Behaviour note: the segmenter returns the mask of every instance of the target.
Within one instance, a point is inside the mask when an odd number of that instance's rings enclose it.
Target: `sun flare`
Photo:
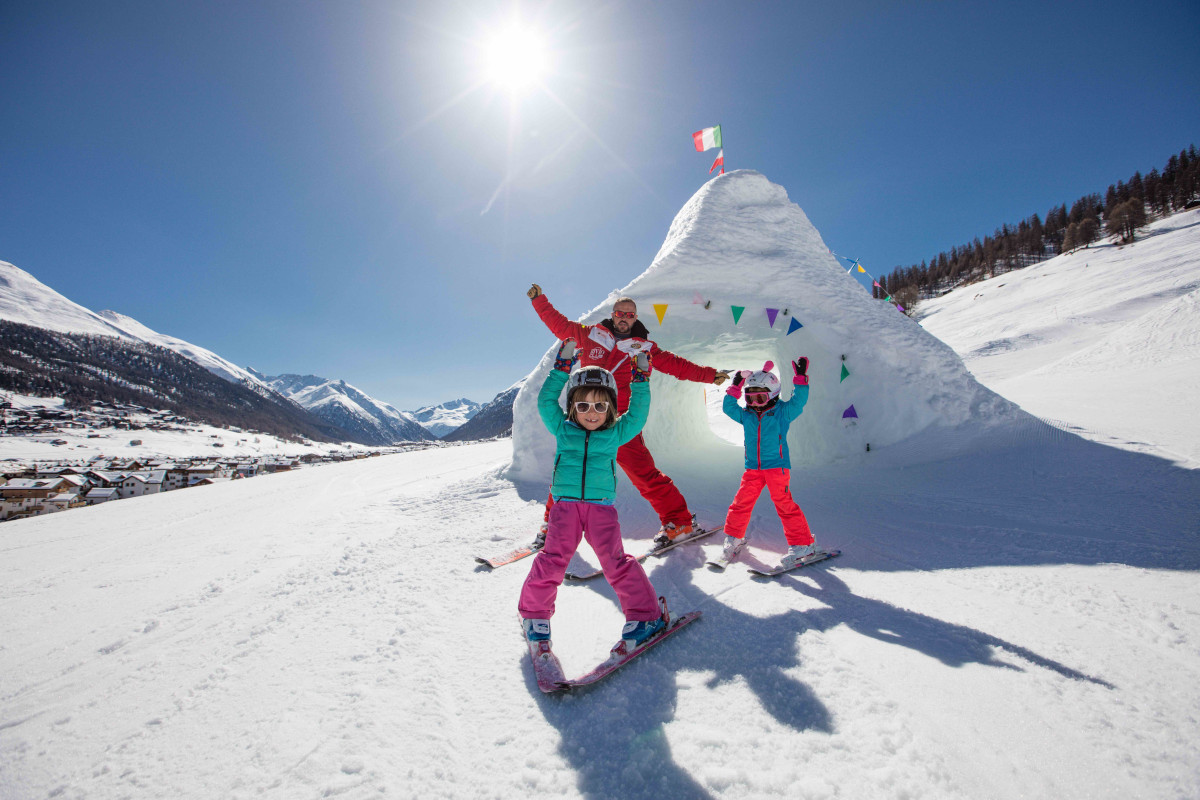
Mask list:
[[[484,72],[487,79],[494,84],[510,91],[519,91],[539,82],[547,70],[548,58],[545,43],[542,37],[534,30],[510,27],[494,35],[486,44],[484,58]]]

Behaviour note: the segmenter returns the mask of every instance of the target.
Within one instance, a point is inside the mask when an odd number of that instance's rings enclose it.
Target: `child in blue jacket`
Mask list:
[[[790,494],[790,459],[786,438],[791,422],[801,414],[808,398],[807,356],[792,363],[794,391],[790,401],[779,400],[780,380],[770,371],[774,365],[769,360],[759,372],[741,371],[735,376],[723,402],[723,412],[743,427],[745,447],[745,472],[725,520],[724,556],[731,561],[745,546],[745,533],[755,504],[765,485],[768,490],[782,522],[789,550],[782,560],[782,566],[790,567],[819,551],[805,516]],[[743,394],[743,382],[746,404],[744,408],[737,403]]]

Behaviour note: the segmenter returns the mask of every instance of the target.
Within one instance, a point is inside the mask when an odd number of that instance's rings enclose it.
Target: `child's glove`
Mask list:
[[[631,360],[631,367],[632,373],[631,382],[639,383],[648,381],[652,369],[651,364],[651,356],[649,350],[642,350],[635,355]]]
[[[809,382],[808,380],[807,371],[809,360],[807,357],[801,357],[792,363],[793,369],[795,374],[793,380],[793,385],[798,385],[807,386]]]
[[[527,292],[527,296],[532,300],[537,298],[538,296],[542,295],[542,290],[540,286],[535,283],[531,287]]]
[[[572,370],[571,369],[578,359],[575,342],[573,338],[566,338],[560,347],[558,354],[554,363],[554,369],[568,373]]]
[[[740,399],[742,395],[742,385],[749,376],[754,373],[748,370],[741,370],[736,372],[732,380],[731,386],[727,389],[726,393],[736,399]]]

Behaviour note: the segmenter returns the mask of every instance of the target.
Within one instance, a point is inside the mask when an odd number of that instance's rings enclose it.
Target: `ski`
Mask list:
[[[504,554],[490,558],[476,556],[475,561],[494,569],[515,562],[538,552],[542,548],[534,544],[530,544],[519,547]]]
[[[550,640],[536,641],[527,641],[534,671],[539,689],[544,693],[550,693],[561,691],[563,683],[566,679],[561,663],[551,649],[552,645]]]
[[[672,619],[668,627],[658,634],[631,650],[626,650],[623,642],[619,643],[610,653],[607,659],[589,672],[577,678],[558,681],[558,691],[565,691],[584,687],[598,682],[696,620],[701,616],[701,611],[693,611]]]
[[[837,557],[841,554],[841,550],[832,550],[830,551],[822,551],[815,554],[791,567],[786,567],[780,566],[765,570],[761,570],[753,567],[749,568],[750,572],[761,576],[772,577],[788,572],[818,563],[825,560]]]
[[[660,556],[678,546],[691,543],[723,530],[723,524],[709,529],[700,529],[680,538],[652,548],[635,558],[639,562],[643,562],[651,556]],[[580,573],[566,572],[565,580],[580,581],[585,581],[593,579],[603,574],[603,569],[597,568],[591,571]]]

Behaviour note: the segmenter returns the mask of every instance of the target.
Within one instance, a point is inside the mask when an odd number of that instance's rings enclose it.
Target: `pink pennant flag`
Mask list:
[[[694,294],[693,304],[703,304],[704,302],[703,298],[697,291]]]

